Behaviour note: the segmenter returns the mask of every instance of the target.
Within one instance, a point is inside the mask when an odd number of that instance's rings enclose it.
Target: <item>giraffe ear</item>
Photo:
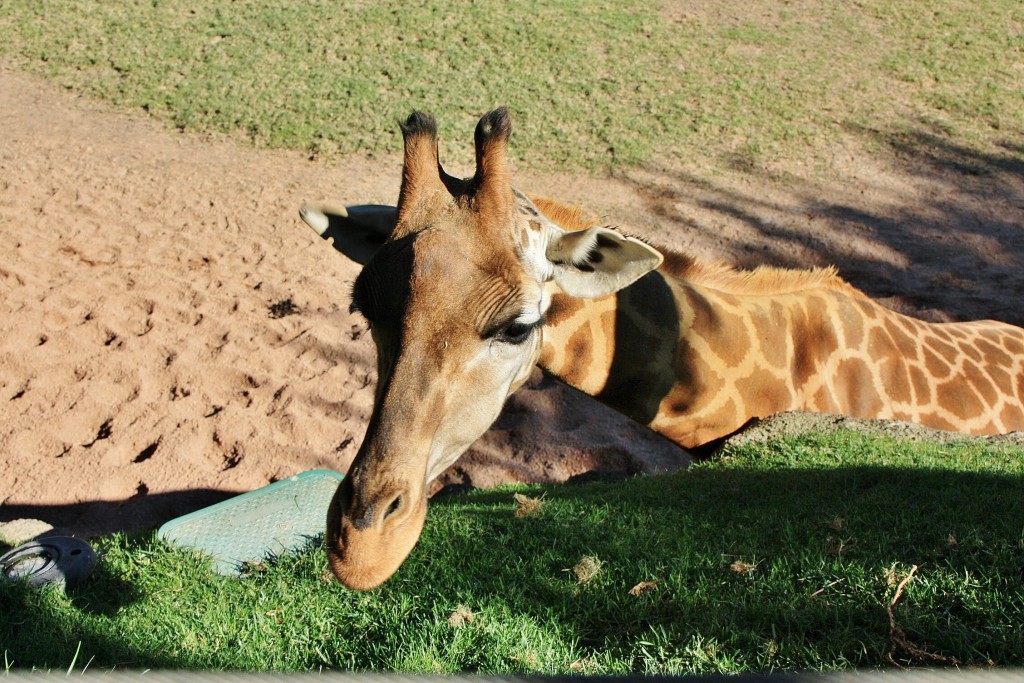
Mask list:
[[[324,238],[332,238],[334,248],[360,265],[365,265],[379,248],[389,237],[395,225],[397,214],[397,207],[382,205],[354,205],[346,206],[306,202],[299,210],[300,216],[311,228]]]
[[[553,269],[553,279],[567,294],[581,298],[596,298],[613,293],[629,285],[661,264],[663,257],[658,251],[640,240],[625,236],[607,228],[594,227],[575,232],[557,231],[550,240],[547,249],[546,256]]]

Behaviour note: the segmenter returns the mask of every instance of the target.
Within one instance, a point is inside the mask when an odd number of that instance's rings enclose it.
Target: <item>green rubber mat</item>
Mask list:
[[[303,550],[324,536],[326,514],[331,499],[344,475],[330,470],[310,470],[169,521],[158,529],[158,537],[176,547],[199,550],[212,558],[214,571],[225,576],[240,576],[247,563],[258,563],[292,552]]]

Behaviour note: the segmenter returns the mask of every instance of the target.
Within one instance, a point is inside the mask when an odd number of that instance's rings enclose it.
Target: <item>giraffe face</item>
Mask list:
[[[549,281],[578,296],[601,296],[627,284],[659,264],[662,256],[644,244],[600,227],[568,234],[543,216],[529,199],[512,189],[504,156],[510,125],[503,109],[483,117],[477,129],[477,174],[465,182],[446,176],[437,163],[436,129],[431,118],[414,113],[403,127],[406,151],[402,189],[389,239],[370,258],[354,284],[352,306],[367,318],[377,350],[378,379],[374,407],[363,442],[328,511],[326,548],[332,572],[348,587],[365,590],[377,586],[397,570],[417,541],[426,518],[426,485],[448,467],[495,421],[507,397],[525,382],[540,354]]]
[[[395,571],[418,540],[425,517],[427,484],[452,464],[496,419],[506,398],[527,379],[540,351],[541,289],[529,280],[517,281],[505,263],[480,263],[447,231],[428,229],[387,244],[366,267],[355,284],[354,304],[368,320],[377,351],[378,381],[374,408],[363,443],[331,508],[328,520],[328,544],[331,567],[342,582],[356,589],[372,588]]]

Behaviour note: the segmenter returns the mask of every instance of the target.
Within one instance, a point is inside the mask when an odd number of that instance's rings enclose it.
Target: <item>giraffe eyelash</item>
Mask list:
[[[543,326],[545,318],[541,317],[534,321],[525,322],[515,319],[496,326],[484,334],[484,338],[496,340],[515,345],[523,344],[534,332]]]

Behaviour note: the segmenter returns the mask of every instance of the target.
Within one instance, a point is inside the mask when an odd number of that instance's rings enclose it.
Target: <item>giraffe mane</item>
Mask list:
[[[578,231],[586,229],[599,223],[600,219],[584,219],[582,210],[579,206],[568,205],[547,197],[537,197],[531,195],[530,198],[538,209],[550,220],[564,229],[570,231]]]
[[[782,294],[805,290],[822,288],[841,291],[857,297],[868,298],[865,294],[841,278],[834,266],[805,269],[791,269],[762,265],[750,270],[739,269],[719,260],[705,260],[663,248],[652,244],[665,258],[659,271],[719,291],[735,294],[762,295]],[[530,197],[538,209],[553,222],[566,230],[575,231],[586,229],[600,223],[600,219],[585,219],[581,208],[543,197]],[[635,235],[631,237],[647,241]]]

